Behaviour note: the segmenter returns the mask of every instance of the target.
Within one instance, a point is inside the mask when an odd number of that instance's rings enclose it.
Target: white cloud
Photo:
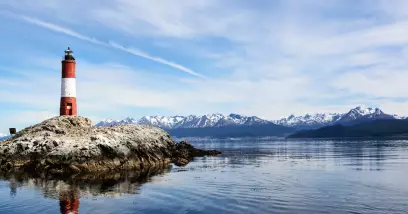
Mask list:
[[[14,124],[28,124],[34,122],[32,121],[39,122],[59,115],[54,112],[46,111],[25,111],[23,112],[19,112],[18,116],[16,115],[12,115],[15,116],[12,120]]]
[[[388,113],[392,114],[395,112],[399,112],[397,113],[404,116],[408,116],[408,101],[399,102],[388,100],[380,100],[376,102],[378,102],[383,110]]]
[[[159,57],[152,56],[148,54],[134,48],[128,48],[121,45],[115,42],[106,43],[95,38],[92,38],[88,36],[83,35],[71,29],[47,22],[31,17],[20,15],[16,16],[29,23],[57,32],[74,37],[78,39],[92,43],[98,45],[100,45],[112,48],[126,52],[136,56],[151,60],[171,67],[187,73],[204,79],[204,76],[199,74],[194,71],[179,64],[163,59]]]
[[[44,120],[51,118],[58,115],[56,112],[46,111],[19,111],[21,112],[11,114],[9,115],[2,115],[1,120],[4,121],[0,126],[0,130],[4,132],[5,133],[8,129],[9,128],[16,128],[19,130],[23,129],[23,128],[43,121]]]
[[[156,36],[163,36],[190,38],[202,35],[219,35],[226,32],[232,25],[238,21],[246,21],[241,17],[246,15],[243,12],[239,13],[235,13],[222,7],[224,5],[221,1],[209,0],[197,0],[193,2],[188,0],[180,0],[174,3],[174,1],[166,0],[159,1],[155,0],[151,1],[146,1],[116,0],[102,7],[91,9],[90,18],[104,25],[117,30],[121,30],[134,35],[141,35],[152,34]]]
[[[406,85],[408,67],[406,53],[408,26],[407,6],[402,0],[385,5],[388,1],[363,1],[350,5],[343,1],[324,2],[320,1],[301,2],[297,1],[262,1],[258,2],[201,0],[197,1],[138,1],[124,0],[102,1],[76,1],[57,14],[67,1],[40,1],[32,8],[28,7],[31,1],[17,1],[8,1],[17,13],[28,14],[22,17],[27,22],[95,44],[112,48],[160,63],[204,79],[182,79],[176,75],[170,79],[162,80],[135,68],[119,65],[115,62],[105,65],[97,65],[79,61],[78,68],[82,70],[78,87],[81,92],[81,110],[99,117],[107,113],[119,117],[129,113],[121,110],[128,107],[165,109],[167,113],[188,114],[218,112],[235,112],[275,119],[292,113],[299,114],[321,111],[336,111],[343,112],[359,104],[369,103],[384,108],[387,112],[408,115],[405,109],[408,89]],[[180,51],[177,45],[182,43],[185,57],[177,57],[183,65],[193,59],[196,68],[204,72],[200,74],[169,59],[164,60],[134,48],[123,47],[120,42],[107,42],[84,35],[63,26],[70,26],[71,22],[78,26],[86,25],[89,31],[108,32],[112,31],[116,34],[126,34],[126,39],[139,41],[148,38],[155,43],[173,44],[162,48],[171,53]],[[28,84],[25,89],[27,93],[16,94],[2,89],[0,95],[10,97],[10,101],[36,105],[34,101],[24,98],[33,93],[43,102],[52,104],[59,94],[48,95]],[[52,24],[31,17],[53,17]],[[84,16],[78,16],[79,7]],[[118,109],[116,114],[111,113],[112,109]],[[397,97],[400,101],[390,101]],[[119,36],[115,41],[121,41]],[[96,75],[100,78],[92,79]]]
[[[408,72],[404,71],[381,72],[375,73],[376,72],[373,68],[372,74],[364,74],[360,72],[350,72],[340,76],[333,84],[333,86],[341,89],[345,89],[350,92],[359,93],[376,97],[401,98],[406,98],[407,96],[408,86],[407,82],[408,78]]]
[[[162,59],[162,58],[151,56],[148,54],[136,49],[132,48],[127,48],[114,42],[109,42],[109,44],[110,46],[119,50],[121,50],[131,54],[145,58],[156,62],[164,64],[177,69],[183,71],[187,73],[201,78],[205,78],[204,76],[199,74],[194,71],[179,64]]]

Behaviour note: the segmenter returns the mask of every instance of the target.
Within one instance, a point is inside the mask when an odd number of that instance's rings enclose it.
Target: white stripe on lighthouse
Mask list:
[[[74,78],[62,78],[61,91],[61,97],[76,97],[76,79]]]

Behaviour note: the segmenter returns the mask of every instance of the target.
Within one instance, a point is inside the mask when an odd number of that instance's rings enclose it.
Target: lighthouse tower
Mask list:
[[[75,59],[72,54],[72,50],[68,46],[68,48],[65,52],[64,60],[62,60],[62,75],[61,90],[60,113],[61,116],[77,116],[76,90],[76,78],[75,69],[76,63]]]

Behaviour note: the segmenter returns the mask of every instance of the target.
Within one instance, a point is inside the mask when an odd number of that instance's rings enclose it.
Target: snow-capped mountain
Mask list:
[[[385,113],[378,108],[373,108],[359,106],[353,109],[352,109],[346,113],[325,113],[307,114],[304,116],[297,116],[291,115],[288,117],[273,122],[280,125],[292,127],[296,127],[301,129],[306,128],[317,128],[329,125],[337,124],[341,124],[350,125],[378,119],[404,119],[407,117],[402,117],[395,115],[390,115]]]
[[[138,124],[148,125],[157,126],[163,128],[170,129],[176,126],[176,124],[178,124],[186,118],[182,116],[174,116],[170,117],[160,116],[146,116],[144,117],[143,117],[138,121],[135,123]]]
[[[258,125],[275,124],[288,127],[293,127],[297,129],[313,129],[336,124],[351,125],[374,120],[381,119],[406,119],[406,117],[399,117],[401,116],[387,114],[378,108],[367,108],[359,106],[345,113],[320,113],[308,114],[301,116],[290,115],[289,117],[273,121],[265,120],[255,116],[244,116],[237,114],[230,114],[226,116],[218,113],[199,116],[192,115],[188,116],[147,116],[143,117],[138,120],[131,118],[127,118],[123,120],[112,120],[108,119],[97,124],[97,126],[114,126],[124,124],[134,124],[151,125],[166,129],[189,128],[222,127],[231,126],[248,125],[246,126]]]
[[[3,140],[9,138],[10,136],[6,134],[0,133],[0,140]]]
[[[361,120],[389,119],[395,119],[399,118],[392,115],[386,114],[381,110],[378,108],[365,108],[360,106],[353,109],[352,109],[347,113],[342,116],[338,121],[335,122],[340,123],[346,123],[365,122]]]
[[[343,115],[344,114],[334,113],[316,113],[314,114],[307,114],[303,116],[297,116],[293,115],[293,114],[286,118],[283,118],[273,122],[279,125],[282,125],[292,127],[318,127],[327,125],[339,120]]]
[[[209,114],[201,116],[189,115],[191,116],[145,116],[138,120],[127,118],[123,120],[109,120],[102,121],[95,126],[114,126],[124,124],[134,124],[151,125],[159,127],[164,129],[187,128],[194,128],[217,127],[221,127],[235,125],[251,125],[272,124],[272,122],[253,116],[250,117],[237,114],[231,114],[227,116],[221,114],[215,113],[217,114]]]
[[[408,117],[404,116],[400,116],[395,114],[393,115],[392,116],[396,119],[400,119],[401,120],[408,119]]]
[[[127,117],[129,118],[127,118],[123,120],[115,120],[109,119],[102,121],[97,124],[97,126],[106,127],[111,126],[115,126],[125,124],[137,124],[137,121],[135,119],[131,118]]]

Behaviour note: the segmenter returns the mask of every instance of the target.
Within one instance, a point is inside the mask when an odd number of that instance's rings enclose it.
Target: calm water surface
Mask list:
[[[91,175],[72,178],[56,178],[34,177],[23,174],[15,174],[1,175],[0,186],[0,213],[157,213],[370,213],[408,213],[408,141],[296,141],[240,140],[191,141],[196,146],[207,149],[217,149],[223,151],[223,156],[199,158],[185,167],[171,166],[165,169],[152,169],[141,172],[129,172],[125,174]]]

